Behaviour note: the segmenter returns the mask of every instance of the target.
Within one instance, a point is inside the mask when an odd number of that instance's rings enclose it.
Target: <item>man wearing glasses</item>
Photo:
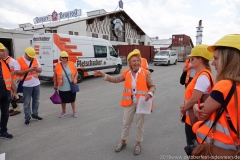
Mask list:
[[[15,69],[15,73],[19,76],[20,81],[23,81],[23,94],[24,100],[23,105],[25,117],[25,125],[29,125],[31,117],[32,118],[37,120],[41,120],[44,118],[39,117],[38,114],[39,103],[40,91],[40,82],[38,76],[38,74],[42,72],[41,66],[36,58],[36,54],[35,50],[31,47],[27,47],[25,51],[25,54],[21,57],[17,59],[18,64],[17,62]],[[30,103],[31,101],[31,97],[32,99],[32,113],[31,115]]]

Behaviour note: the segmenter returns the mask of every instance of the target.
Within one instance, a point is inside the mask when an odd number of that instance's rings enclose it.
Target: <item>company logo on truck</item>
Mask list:
[[[77,60],[76,63],[77,63],[77,67],[93,66],[105,64],[107,63],[105,61],[104,64],[102,60],[97,60],[91,61],[93,60],[85,61]]]
[[[50,37],[35,37],[34,36],[33,41],[49,41]]]

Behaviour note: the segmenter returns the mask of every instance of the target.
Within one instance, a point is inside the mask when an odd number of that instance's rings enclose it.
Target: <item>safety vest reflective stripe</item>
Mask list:
[[[228,136],[230,136],[230,133],[227,127],[225,127],[219,123],[216,123],[216,130],[225,134]],[[204,124],[210,128],[212,126],[213,122],[214,121],[208,120],[209,121],[205,122],[206,123]]]
[[[131,92],[131,90],[129,89],[124,89],[123,92]]]
[[[122,99],[125,100],[132,100],[130,96],[122,96]]]
[[[237,150],[237,146],[229,144],[225,144],[219,141],[214,139],[214,145],[218,146],[218,147],[230,150]],[[206,136],[198,132],[196,134],[199,139],[201,139],[200,142],[201,143],[205,137]],[[206,137],[205,141],[208,143],[210,143],[211,139],[212,138]]]
[[[12,81],[12,78],[8,78],[3,81],[7,82]]]

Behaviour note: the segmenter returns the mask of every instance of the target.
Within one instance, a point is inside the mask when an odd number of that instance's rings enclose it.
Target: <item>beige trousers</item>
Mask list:
[[[13,108],[11,103],[10,102],[9,110],[20,111],[21,113],[21,109],[19,104],[17,102],[17,107],[15,109]],[[16,89],[18,85],[17,80],[12,81],[14,82],[14,84],[16,87]],[[16,96],[17,100],[19,98],[17,94]],[[11,92],[12,94],[12,89]]]
[[[132,103],[132,105],[127,107],[124,107],[123,124],[122,133],[121,137],[123,140],[127,140],[128,139],[131,125],[134,118],[134,115],[136,115],[136,127],[135,140],[139,142],[142,142],[143,140],[143,131],[144,119],[145,115],[143,114],[135,114],[136,112],[136,104]]]

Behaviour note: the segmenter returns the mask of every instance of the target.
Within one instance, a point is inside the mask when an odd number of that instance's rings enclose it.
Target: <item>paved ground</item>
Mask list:
[[[184,151],[185,141],[184,126],[179,120],[179,106],[183,98],[184,86],[180,85],[179,80],[184,63],[180,61],[177,65],[163,66],[153,66],[151,63],[148,67],[154,69],[152,76],[157,88],[154,98],[155,107],[152,114],[146,116],[144,130],[145,128],[144,139],[142,146],[142,153],[137,156],[133,155],[135,144],[134,136],[135,132],[135,120],[132,126],[129,139],[127,142],[127,148],[118,154],[114,152],[115,146],[120,142],[123,112],[123,110],[120,106],[121,95],[123,88],[123,83],[117,84],[112,84],[103,80],[99,77],[91,77],[85,78],[83,82],[79,84],[81,91],[77,93],[77,101],[76,99],[78,117],[73,119],[70,104],[67,108],[67,115],[63,118],[57,118],[61,111],[61,106],[52,104],[49,98],[54,92],[52,82],[42,82],[41,87],[41,93],[39,115],[45,119],[42,121],[31,121],[29,126],[24,126],[24,113],[10,117],[8,127],[11,134],[15,137],[10,140],[4,140],[0,139],[0,153],[6,153],[6,160],[68,160],[130,160],[134,159],[145,160],[172,159],[186,159]]]

